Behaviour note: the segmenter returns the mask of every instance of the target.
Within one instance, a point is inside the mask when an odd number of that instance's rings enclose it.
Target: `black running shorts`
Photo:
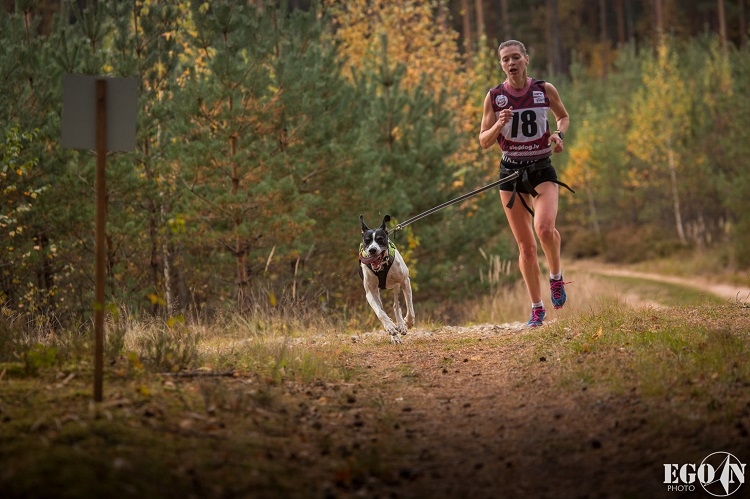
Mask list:
[[[559,180],[555,168],[550,163],[550,166],[534,171],[528,173],[528,179],[532,186],[535,187],[544,182]],[[505,163],[505,166],[501,165],[499,178],[502,179],[513,173],[513,170],[519,168],[519,166]],[[511,192],[514,190],[515,181],[512,181],[500,184],[499,190]],[[530,194],[524,186],[522,182],[517,182],[517,192],[523,194]]]

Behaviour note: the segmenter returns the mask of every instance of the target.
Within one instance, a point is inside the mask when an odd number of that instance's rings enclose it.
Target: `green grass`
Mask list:
[[[555,349],[555,354],[564,364],[564,378],[569,386],[579,381],[617,391],[625,387],[635,387],[640,395],[651,397],[663,397],[675,393],[703,398],[718,393],[724,394],[737,392],[750,382],[750,365],[745,361],[750,353],[750,310],[732,304],[673,307],[662,309],[633,309],[621,304],[611,303],[598,310],[559,322],[546,330],[541,343]]]

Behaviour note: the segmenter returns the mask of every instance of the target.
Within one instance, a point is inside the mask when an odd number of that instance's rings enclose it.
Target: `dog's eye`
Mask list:
[[[377,240],[378,244],[383,245],[384,245],[386,241],[385,237],[378,237]]]

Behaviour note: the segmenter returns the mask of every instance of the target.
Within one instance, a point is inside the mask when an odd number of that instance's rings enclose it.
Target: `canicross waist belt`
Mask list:
[[[522,173],[513,183],[513,189],[511,197],[507,205],[509,209],[513,207],[518,191],[519,185],[523,186],[526,192],[533,197],[537,197],[538,193],[532,184],[529,178],[529,173],[531,173],[549,168],[553,166],[549,157],[530,163],[518,163],[504,159],[501,162],[500,175],[506,175],[511,174],[521,169]],[[568,185],[556,179],[550,179],[550,181],[564,187],[570,191],[575,193]],[[526,209],[533,217],[534,213],[522,196],[518,196]]]

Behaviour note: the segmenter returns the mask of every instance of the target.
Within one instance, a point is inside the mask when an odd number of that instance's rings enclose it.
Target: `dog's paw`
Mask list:
[[[394,344],[402,344],[402,341],[398,334],[397,333],[395,334],[391,334],[390,339],[391,337],[391,343]]]
[[[387,333],[392,337],[390,338],[398,337],[399,334],[403,334],[402,331],[405,331],[405,326],[402,324],[392,324],[385,328],[386,333]]]

